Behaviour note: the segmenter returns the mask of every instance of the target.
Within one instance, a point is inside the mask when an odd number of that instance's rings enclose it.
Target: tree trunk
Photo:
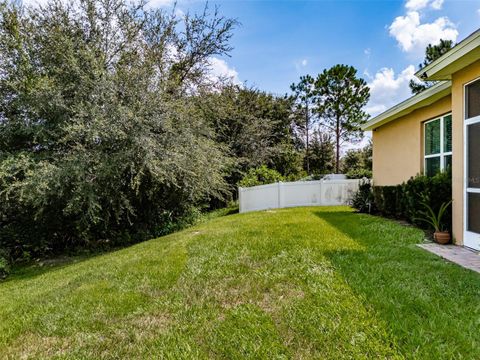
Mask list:
[[[309,113],[308,102],[306,102],[306,116],[305,120],[306,124],[306,158],[307,174],[310,175],[309,156]]]
[[[337,117],[336,124],[336,130],[335,134],[336,138],[336,163],[335,161],[336,174],[339,174],[340,172],[340,166],[339,168],[340,162],[339,164],[340,158],[340,121]]]

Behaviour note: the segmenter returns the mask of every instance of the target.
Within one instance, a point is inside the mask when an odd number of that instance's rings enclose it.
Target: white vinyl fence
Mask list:
[[[280,182],[271,184],[245,188],[239,187],[239,209],[240,213],[260,210],[301,206],[319,206],[346,205],[357,190],[361,180],[324,180],[314,181]]]

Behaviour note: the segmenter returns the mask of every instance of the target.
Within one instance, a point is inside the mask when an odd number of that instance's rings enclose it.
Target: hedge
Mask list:
[[[418,226],[425,228],[426,226],[424,222],[417,220],[421,216],[420,212],[425,210],[424,206],[422,202],[426,202],[431,206],[434,211],[438,211],[442,203],[450,201],[452,197],[452,182],[450,173],[444,172],[431,177],[420,175],[411,178],[406,182],[400,185],[394,186],[373,186],[371,191],[373,202],[371,208],[382,215],[389,217],[406,220]],[[451,230],[452,218],[451,205],[444,216],[444,224],[448,230]],[[362,208],[358,211],[364,211]]]

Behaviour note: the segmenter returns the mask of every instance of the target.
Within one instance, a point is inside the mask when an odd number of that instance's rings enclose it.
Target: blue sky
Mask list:
[[[235,81],[277,94],[282,95],[289,91],[290,84],[306,73],[316,75],[326,68],[338,63],[353,65],[366,80],[371,88],[371,99],[366,110],[374,116],[410,96],[408,83],[423,57],[427,43],[436,43],[442,38],[458,42],[480,27],[480,0],[323,0],[309,1],[287,0],[209,0],[209,6],[220,6],[220,13],[227,17],[236,18],[242,24],[236,30],[231,42],[234,48],[230,57],[212,59],[212,73],[231,76]],[[178,12],[203,11],[205,0],[150,0],[150,6],[169,9],[176,3]],[[30,3],[42,3],[47,0],[23,0]]]
[[[306,73],[314,75],[335,64],[342,63],[355,66],[372,87],[372,98],[367,110],[374,115],[409,96],[408,83],[415,69],[422,60],[425,46],[430,42],[437,42],[441,37],[459,41],[480,27],[480,1],[438,0],[373,1],[361,0],[339,1],[254,1],[226,0],[208,2],[211,6],[218,5],[222,14],[239,20],[242,25],[236,29],[232,42],[234,48],[230,58],[217,59],[214,65],[216,71],[234,76],[237,80],[270,92],[281,94],[289,91],[290,84]],[[183,11],[200,11],[204,5],[203,1],[178,0],[176,7]],[[171,0],[153,0],[152,6],[172,6]]]

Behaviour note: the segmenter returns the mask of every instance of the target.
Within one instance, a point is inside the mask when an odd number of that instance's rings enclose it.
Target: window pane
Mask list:
[[[469,125],[467,129],[468,133],[468,187],[475,188],[480,188],[480,123],[475,123],[477,124]]]
[[[440,156],[436,157],[430,158],[425,159],[425,174],[428,176],[433,176],[439,172],[440,170],[440,160],[441,160]]]
[[[436,120],[425,124],[425,154],[427,155],[436,154],[440,153],[440,120]]]
[[[445,117],[444,118],[444,152],[451,152],[452,150],[452,117],[453,116],[449,115]]]
[[[446,171],[451,170],[452,162],[452,155],[448,155],[444,157],[444,170]]]
[[[480,194],[476,193],[468,193],[468,231],[474,232],[476,233],[480,233]]]
[[[477,81],[467,86],[467,119],[470,118],[480,115],[480,81]]]

